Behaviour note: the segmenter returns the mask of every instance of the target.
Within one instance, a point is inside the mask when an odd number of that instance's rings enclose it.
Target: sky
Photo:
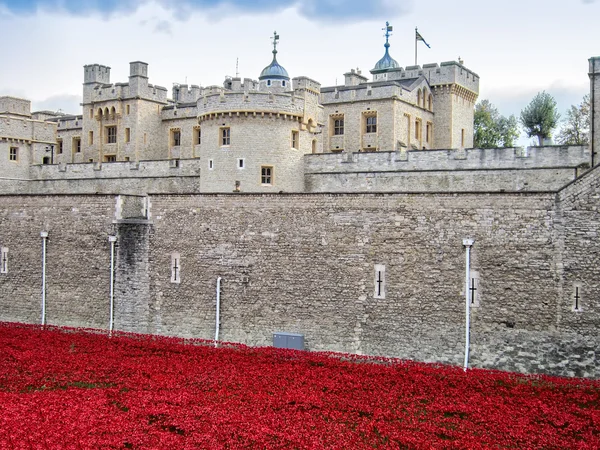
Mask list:
[[[355,67],[370,77],[369,71],[384,54],[384,30],[386,20],[393,26],[390,53],[403,67],[415,64],[415,26],[431,48],[419,43],[418,64],[464,59],[464,65],[480,76],[480,99],[489,99],[504,115],[519,114],[537,92],[546,91],[553,95],[563,116],[571,104],[579,104],[589,89],[588,58],[600,55],[600,0],[301,0],[0,0],[0,28],[3,36],[0,46],[0,95],[11,95],[31,99],[33,110],[47,109],[80,114],[84,64],[96,63],[111,66],[111,82],[127,82],[130,60],[148,62],[150,83],[171,89],[174,83],[198,84],[202,86],[221,85],[226,76],[235,76],[237,63],[239,76],[256,79],[272,57],[271,38],[275,30],[279,34],[278,59],[292,77],[305,75],[326,86],[343,83],[343,74]]]

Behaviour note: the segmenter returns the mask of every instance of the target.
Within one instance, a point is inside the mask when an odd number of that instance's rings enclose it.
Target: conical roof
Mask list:
[[[399,63],[390,56],[389,51],[389,43],[386,42],[385,47],[385,53],[383,57],[377,62],[375,66],[370,72],[375,73],[384,72],[391,69],[395,69],[400,67]]]
[[[273,59],[270,65],[269,65],[263,69],[259,77],[259,80],[268,79],[284,79],[289,80],[289,76],[285,68],[278,63],[276,56],[277,51],[273,49]]]

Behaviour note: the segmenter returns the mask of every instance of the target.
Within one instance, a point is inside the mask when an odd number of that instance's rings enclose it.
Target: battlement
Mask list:
[[[362,100],[374,100],[391,98],[393,97],[402,98],[404,89],[399,83],[376,82],[374,83],[366,83],[357,85],[326,87],[321,89],[321,100],[322,104],[341,103]]]
[[[230,91],[241,92],[241,91],[245,92],[256,91],[259,89],[259,82],[248,78],[244,78],[243,83],[241,78],[237,77],[226,77],[226,78],[223,84],[223,88]]]
[[[296,77],[292,79],[293,86],[294,90],[307,90],[312,91],[317,94],[319,94],[321,89],[321,84],[314,80],[304,76],[299,76],[301,77]]]
[[[302,115],[304,108],[304,99],[291,93],[247,92],[243,92],[227,91],[222,88],[210,90],[212,93],[205,95],[197,101],[199,116],[216,112],[232,111],[289,113],[297,115]]]
[[[69,116],[65,115],[65,116],[49,120],[57,123],[57,132],[69,130],[81,129],[83,125],[83,116],[79,115],[75,116]]]
[[[28,100],[15,97],[7,96],[2,96],[0,99],[0,115],[4,115],[31,118],[31,102]]]
[[[391,81],[417,78],[423,76],[427,79],[431,86],[457,84],[477,94],[479,93],[479,76],[460,63],[455,61],[447,61],[440,64],[434,63],[429,64],[409,66],[405,68],[400,67],[383,73],[375,74],[373,80],[374,82],[381,81]]]
[[[89,65],[84,65],[84,84],[97,83],[106,84],[110,84],[110,67],[98,64],[93,64]]]
[[[308,192],[318,192],[400,191],[405,192],[515,191],[559,190],[589,168],[590,155],[587,146],[544,146],[546,147],[441,150],[352,153],[337,153],[305,155],[304,168]]]
[[[182,84],[174,83],[172,91],[172,98],[174,102],[181,103],[192,103],[196,102],[201,95],[201,88],[197,85],[193,85],[189,86],[186,84]]]

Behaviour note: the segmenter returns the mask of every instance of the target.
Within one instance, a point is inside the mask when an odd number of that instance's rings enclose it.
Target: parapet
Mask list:
[[[89,65],[84,65],[84,84],[93,83],[110,84],[110,72],[111,68],[107,66],[96,64]]]
[[[148,78],[148,64],[144,62],[138,61],[133,61],[135,62],[130,62],[130,77],[143,77]]]
[[[362,75],[360,70],[358,69],[351,69],[350,72],[344,74],[345,80],[345,86],[354,86],[368,82],[368,78]]]
[[[198,116],[204,116],[216,113],[277,113],[290,114],[298,116],[302,116],[304,109],[304,99],[301,97],[297,97],[290,93],[249,92],[240,92],[226,91],[220,88],[220,93],[217,89],[213,94],[206,94],[198,100]],[[205,88],[206,92],[210,88]]]
[[[201,89],[199,86],[195,85],[188,86],[187,84],[179,84],[175,83],[173,86],[173,96],[172,94],[173,101],[180,103],[195,103],[201,95]]]
[[[0,115],[4,115],[24,117],[29,118],[31,117],[31,104],[30,100],[7,96],[2,96],[4,97],[0,97]]]
[[[589,73],[592,74],[596,73],[600,73],[600,56],[596,56],[598,57],[591,57],[589,60]]]
[[[304,76],[299,76],[301,77],[296,77],[292,79],[293,86],[294,90],[299,90],[304,89],[312,91],[316,93],[320,93],[321,88],[321,84],[314,80]]]

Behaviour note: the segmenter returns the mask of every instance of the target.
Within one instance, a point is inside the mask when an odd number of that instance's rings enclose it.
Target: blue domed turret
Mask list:
[[[389,43],[389,32],[392,31],[392,27],[389,24],[389,22],[386,22],[386,41],[384,45],[385,49],[385,53],[383,57],[377,62],[375,66],[371,71],[371,73],[379,73],[398,68],[400,67],[399,63],[390,56],[389,51],[390,44]]]
[[[279,64],[276,58],[277,51],[276,48],[279,38],[279,36],[275,31],[273,39],[273,44],[274,48],[272,52],[273,54],[273,59],[270,65],[269,65],[263,69],[259,77],[260,81],[267,80],[267,85],[271,87],[271,80],[281,80],[284,87],[286,85],[285,81],[289,82],[290,78],[285,68]]]

